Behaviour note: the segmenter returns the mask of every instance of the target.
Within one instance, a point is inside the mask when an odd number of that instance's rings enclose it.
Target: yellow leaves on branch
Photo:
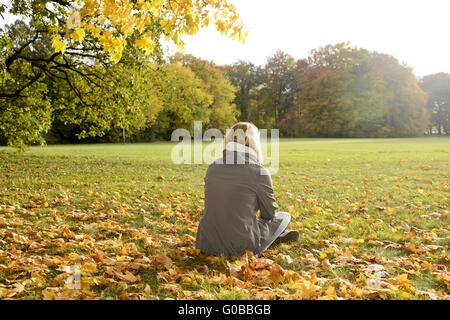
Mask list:
[[[138,39],[136,42],[136,46],[144,51],[145,54],[148,55],[152,54],[153,50],[154,50],[155,44],[154,40],[152,38],[151,34],[146,34],[142,39]]]
[[[55,52],[61,52],[63,55],[66,49],[66,45],[62,40],[60,35],[58,34],[54,34],[52,38],[52,48],[54,48]]]
[[[74,30],[72,34],[72,39],[75,41],[79,42],[83,42],[83,41],[85,37],[85,31],[83,30],[84,29],[78,28]]]
[[[102,46],[104,51],[109,54],[112,62],[119,62],[125,47],[127,38],[136,32],[137,38],[135,45],[147,55],[151,55],[155,47],[155,42],[163,36],[166,40],[172,42],[181,48],[184,44],[182,40],[183,36],[195,34],[200,28],[205,27],[213,23],[219,32],[235,40],[244,41],[247,35],[243,28],[235,7],[226,0],[139,0],[134,3],[129,0],[86,0],[77,2],[81,7],[79,11],[72,10],[68,14],[64,39],[61,35],[60,30],[52,30],[55,32],[52,45],[56,52],[65,53],[66,44],[73,41],[81,43],[88,34],[98,41]]]
[[[119,61],[122,54],[123,49],[125,45],[125,39],[122,37],[115,37],[110,31],[106,31],[98,38],[99,42],[103,47],[104,50],[110,54],[111,61],[115,63]]]

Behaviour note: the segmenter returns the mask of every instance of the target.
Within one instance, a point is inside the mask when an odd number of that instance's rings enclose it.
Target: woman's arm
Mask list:
[[[269,173],[266,169],[262,170],[266,170],[265,174],[260,174],[259,169],[256,175],[257,187],[257,196],[259,208],[261,213],[260,217],[263,219],[269,220],[273,218],[278,207],[274,195],[273,187],[271,177]]]

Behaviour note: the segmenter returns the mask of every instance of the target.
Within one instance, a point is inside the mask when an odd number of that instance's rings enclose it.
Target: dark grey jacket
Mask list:
[[[272,241],[273,235],[281,222],[273,217],[278,206],[275,201],[271,178],[267,170],[257,163],[255,155],[240,151],[232,151],[224,150],[222,158],[218,159],[208,167],[205,179],[205,205],[204,214],[199,225],[196,240],[196,248],[207,254],[232,256],[244,254],[246,249],[258,254]],[[256,216],[260,209],[260,218]]]

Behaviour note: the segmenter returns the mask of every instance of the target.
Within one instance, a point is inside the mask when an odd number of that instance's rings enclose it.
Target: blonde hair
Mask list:
[[[232,142],[238,143],[250,148],[256,152],[258,163],[262,165],[263,160],[260,141],[259,132],[258,128],[253,124],[248,122],[239,122],[234,124],[232,128],[227,131],[224,141],[224,148],[226,147],[227,143]]]

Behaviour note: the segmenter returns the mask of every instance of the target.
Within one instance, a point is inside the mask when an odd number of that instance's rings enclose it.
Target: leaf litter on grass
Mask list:
[[[101,163],[88,158],[59,160],[46,157],[37,158],[25,155],[1,154],[2,160],[9,164],[0,168],[1,181],[0,200],[0,299],[220,299],[224,298],[283,299],[450,299],[448,204],[448,184],[442,171],[433,173],[433,169],[417,169],[432,175],[432,184],[416,186],[423,181],[395,173],[399,185],[385,182],[382,174],[374,172],[356,177],[344,173],[339,177],[324,174],[322,170],[340,171],[338,167],[328,169],[331,162],[312,164],[309,168],[318,176],[307,178],[289,173],[292,167],[281,168],[279,176],[273,177],[278,203],[292,214],[292,226],[301,233],[298,243],[273,247],[258,257],[248,251],[243,256],[229,258],[202,255],[195,248],[195,236],[203,205],[201,177],[204,173],[203,166],[184,174],[189,182],[179,185],[173,177],[184,175],[174,167],[165,168],[148,176],[136,173],[135,169],[113,161]],[[86,168],[102,166],[102,171],[83,177]],[[115,175],[102,179],[108,169]]]

